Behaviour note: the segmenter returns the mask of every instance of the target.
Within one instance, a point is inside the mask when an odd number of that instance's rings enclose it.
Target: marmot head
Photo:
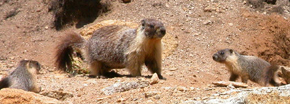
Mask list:
[[[159,21],[154,19],[144,19],[141,21],[142,29],[145,33],[145,36],[151,39],[160,39],[166,34],[166,30],[162,22]]]
[[[41,69],[41,65],[36,61],[32,60],[21,60],[20,62],[20,66],[28,68],[26,69],[32,73],[34,73],[38,74],[40,69]]]
[[[213,60],[214,60],[221,63],[225,62],[227,58],[228,57],[232,55],[233,55],[234,51],[231,49],[222,49],[224,50],[219,50],[218,52],[213,55]]]

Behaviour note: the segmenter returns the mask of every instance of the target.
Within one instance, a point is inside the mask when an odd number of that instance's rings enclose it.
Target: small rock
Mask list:
[[[145,98],[152,97],[160,93],[161,92],[153,91],[149,91],[151,92],[146,92],[145,94]]]
[[[229,23],[228,22],[229,26],[233,26],[233,23]]]
[[[185,87],[180,86],[176,88],[178,91],[186,91],[188,89]]]
[[[174,73],[170,72],[165,73],[170,76],[173,76],[173,74]]]
[[[212,12],[217,10],[217,8],[209,6],[205,8],[204,7],[204,12]]]
[[[109,96],[107,97],[97,98],[96,101],[100,101],[108,98],[112,98]]]
[[[157,95],[153,98],[156,99],[160,99],[160,97],[161,96]]]
[[[195,88],[194,87],[190,87],[190,90],[195,90]]]
[[[172,88],[170,87],[161,87],[166,90],[170,90]]]
[[[100,101],[104,99],[102,98],[97,98],[96,101]]]
[[[164,80],[159,80],[159,83],[162,84],[166,81]]]
[[[209,91],[214,89],[213,88],[205,88],[205,91]]]
[[[176,68],[171,68],[168,70],[172,71],[176,71],[178,69]]]
[[[150,85],[152,85],[158,83],[159,81],[158,75],[155,73],[154,73],[151,78],[150,81]]]
[[[213,23],[211,20],[207,20],[202,24],[207,25],[209,25]]]
[[[205,100],[209,98],[210,97],[203,97],[202,100]]]
[[[122,102],[127,100],[124,98],[120,98],[116,101],[118,102]]]
[[[145,103],[150,104],[155,103],[151,100],[149,100]]]
[[[168,9],[169,6],[166,2],[165,7],[167,7]]]

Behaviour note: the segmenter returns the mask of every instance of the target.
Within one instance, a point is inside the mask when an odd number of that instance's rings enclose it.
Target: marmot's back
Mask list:
[[[129,49],[130,43],[131,42],[132,42],[136,36],[136,29],[132,29],[128,27],[124,26],[120,26],[112,25],[114,26],[109,26],[103,27],[95,31],[92,36],[89,40],[87,45],[89,50],[87,54],[90,59],[89,61],[94,60],[96,60],[101,61],[101,62],[110,64],[115,65],[123,64],[125,59],[124,51]]]
[[[244,71],[248,73],[246,74],[249,74],[249,79],[255,82],[258,82],[261,78],[266,73],[268,69],[267,68],[271,66],[271,64],[264,60],[254,56],[250,56],[240,55],[240,59],[239,57],[238,62],[242,68],[242,70],[246,70]]]

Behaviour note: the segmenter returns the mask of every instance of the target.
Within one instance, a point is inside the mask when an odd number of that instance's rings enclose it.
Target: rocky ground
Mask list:
[[[241,0],[133,0],[129,3],[119,2],[122,0],[101,0],[107,6],[105,11],[103,11],[92,21],[81,22],[77,20],[64,26],[64,28],[57,30],[54,23],[55,18],[53,9],[50,0],[1,0],[0,5],[0,63],[1,75],[4,76],[12,69],[16,67],[18,62],[22,59],[31,59],[39,61],[43,66],[37,82],[42,87],[42,91],[34,96],[49,97],[57,100],[56,104],[60,102],[67,103],[209,103],[234,101],[249,102],[254,102],[269,101],[267,103],[279,101],[287,103],[289,94],[284,94],[285,90],[289,89],[288,86],[264,88],[252,82],[248,82],[248,88],[218,87],[213,85],[212,82],[228,80],[229,74],[224,65],[217,63],[212,60],[212,56],[217,50],[225,48],[232,48],[243,54],[258,56],[270,62],[286,66],[290,66],[289,56],[290,50],[290,25],[289,18],[290,16],[289,1],[285,0],[277,0],[276,4],[258,3],[252,3],[253,0],[249,0],[245,1]],[[86,74],[81,74],[71,77],[67,74],[56,70],[54,66],[54,52],[56,44],[65,31],[70,31],[81,32],[96,24],[106,20],[116,20],[124,22],[129,22],[138,23],[144,18],[154,18],[160,20],[165,24],[168,35],[164,41],[166,50],[162,63],[162,74],[168,80],[159,80],[158,83],[153,84],[151,79],[152,74],[144,67],[142,71],[143,77],[119,77],[103,79],[88,78]],[[126,75],[130,74],[125,69],[116,70],[119,74]],[[266,89],[266,95],[260,95],[262,89]],[[7,90],[1,90],[0,94],[5,95]],[[259,94],[255,93],[256,90],[260,92]],[[171,43],[175,44],[167,46]]]

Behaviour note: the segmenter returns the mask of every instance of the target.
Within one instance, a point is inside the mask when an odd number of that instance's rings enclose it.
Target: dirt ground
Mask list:
[[[121,3],[120,0],[107,0],[110,4],[110,10],[99,15],[93,22],[81,27],[72,24],[61,30],[57,31],[53,25],[54,17],[54,13],[49,11],[50,5],[50,0],[0,0],[0,63],[1,75],[5,75],[9,72],[8,69],[13,69],[21,59],[31,59],[39,61],[43,66],[41,73],[38,77],[38,82],[42,88],[41,94],[46,95],[47,92],[63,92],[58,96],[66,96],[60,100],[67,102],[80,103],[179,103],[190,100],[198,101],[208,99],[214,94],[219,92],[228,91],[227,87],[216,87],[210,83],[217,81],[226,81],[230,77],[224,65],[217,63],[212,60],[212,56],[217,50],[225,48],[231,48],[243,54],[258,56],[272,63],[280,65],[290,66],[290,15],[290,9],[286,7],[281,13],[273,11],[274,5],[266,4],[265,8],[255,8],[241,0],[133,0],[129,3]],[[162,80],[158,83],[147,87],[114,94],[109,96],[102,93],[101,89],[112,85],[118,82],[128,82],[142,80],[151,80],[145,76],[153,75],[144,67],[142,71],[142,77],[120,77],[104,79],[99,79],[89,78],[84,75],[78,75],[74,77],[68,77],[68,74],[57,71],[54,66],[54,49],[61,35],[66,31],[72,31],[79,32],[95,24],[105,20],[115,20],[138,23],[144,18],[154,18],[160,20],[165,24],[168,34],[177,41],[177,47],[172,51],[171,55],[167,55],[162,62],[162,74],[168,80]],[[127,75],[130,74],[124,69],[120,69],[117,73]],[[262,87],[254,83],[248,82],[250,88],[255,87]],[[153,97],[145,97],[146,93],[156,92]]]

